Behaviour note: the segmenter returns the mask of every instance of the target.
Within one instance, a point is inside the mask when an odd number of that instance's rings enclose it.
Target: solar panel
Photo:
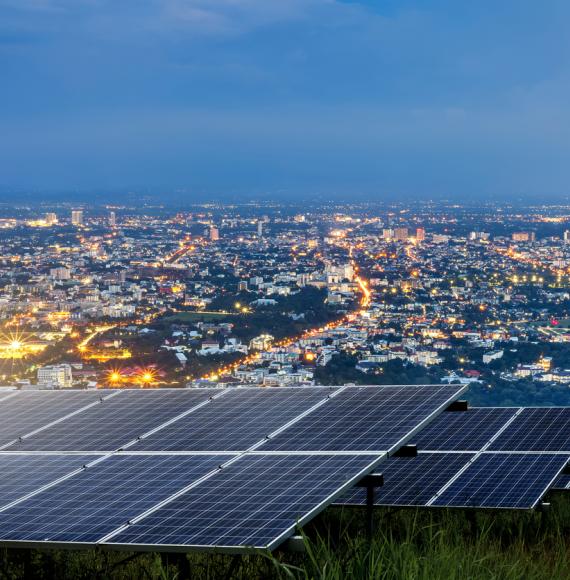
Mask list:
[[[73,471],[80,468],[86,463],[94,460],[98,456],[70,455],[36,455],[0,454],[0,507],[4,506]]]
[[[465,391],[464,387],[434,385],[436,386],[400,387],[349,387],[303,418],[295,423],[263,445],[263,451],[275,450],[294,451],[389,451],[401,444],[404,439],[412,435],[420,426],[434,417],[436,413]]]
[[[98,401],[103,397],[110,395],[113,391],[23,391],[0,402],[0,447],[8,444],[14,440],[64,417]]]
[[[117,455],[111,456],[75,475],[5,510],[0,512],[0,539],[12,541],[93,543],[136,516],[218,467],[232,456],[214,455],[162,455]]]
[[[325,400],[332,391],[328,388],[280,388],[262,389],[256,387],[235,389],[226,393],[200,409],[160,430],[137,443],[132,450],[193,450],[197,451],[217,450],[222,451],[245,450],[316,404]]]
[[[381,464],[378,471],[382,473],[384,478],[384,485],[376,490],[375,497],[375,505],[400,506],[423,506],[463,467],[473,458],[474,453],[422,453],[415,457],[392,457]],[[366,490],[356,486],[338,500],[338,505],[366,505]]]
[[[570,490],[570,474],[562,474],[556,481],[552,489],[561,490]]]
[[[18,391],[6,391],[0,393],[0,402],[11,397],[17,396],[16,395],[20,392]]]
[[[464,471],[431,504],[435,506],[493,508],[530,509],[537,504],[564,468],[570,457],[558,454],[541,453],[537,454],[491,453],[481,453],[468,468]]]
[[[297,523],[303,524],[307,517],[315,515],[339,493],[380,461],[377,455],[281,455],[248,454],[224,468],[204,482],[110,538],[105,543],[133,546],[181,546],[198,548],[237,549],[248,546],[273,549],[294,531]]]
[[[441,413],[438,417],[419,433],[415,436],[414,441],[420,450],[442,450],[451,451],[456,450],[477,451],[483,448],[501,427],[505,425],[507,421],[513,417],[518,410],[517,408],[471,408],[466,411]]]
[[[562,408],[550,407],[552,408],[527,408],[522,411],[497,439],[490,445],[489,450],[514,451],[570,451],[570,407]]]
[[[315,515],[356,482],[464,391],[463,386],[427,386],[259,389],[241,388],[234,391],[182,390],[123,391],[27,438],[9,450],[27,450],[27,457],[58,455],[54,451],[66,450],[69,457],[80,458],[83,452],[109,450],[112,454],[40,490],[31,493],[0,510],[0,543],[71,543],[77,547],[106,542],[138,549],[169,548],[171,544],[207,549],[222,545],[240,551],[247,546],[274,548],[301,524]],[[228,450],[249,450],[238,456]],[[130,443],[126,452],[113,451]],[[274,444],[274,448],[265,453],[266,444]],[[232,458],[221,470],[218,466]]]
[[[131,390],[119,391],[117,396],[109,398],[77,415],[73,416],[13,445],[7,449],[21,451],[64,451],[68,450],[81,451],[111,451],[119,448],[137,437],[199,404],[208,400],[212,393],[211,389],[188,390],[184,389],[168,390],[150,389],[148,390]]]

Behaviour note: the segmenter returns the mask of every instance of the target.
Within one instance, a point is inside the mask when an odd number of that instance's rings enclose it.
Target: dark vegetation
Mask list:
[[[425,367],[414,365],[405,365],[399,358],[380,365],[378,374],[364,373],[355,368],[359,358],[342,352],[333,357],[325,367],[320,366],[315,369],[315,377],[317,384],[328,385],[343,385],[348,383],[378,385],[403,384],[426,384],[439,383],[439,376],[428,371]]]
[[[568,580],[570,572],[570,494],[560,493],[552,496],[552,508],[546,512],[477,512],[458,510],[377,509],[375,515],[375,533],[370,544],[363,530],[364,514],[362,509],[344,508],[330,508],[305,528],[305,553],[279,552],[237,557],[212,554],[167,555],[93,551],[74,552],[68,551],[2,550],[0,564],[0,578],[14,580],[23,578],[68,580],[115,579],[238,579],[247,580],[276,578],[295,579],[461,580],[497,579],[512,580]]]

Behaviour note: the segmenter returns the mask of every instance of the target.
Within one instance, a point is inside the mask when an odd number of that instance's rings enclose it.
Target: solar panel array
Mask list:
[[[199,485],[106,541],[126,545],[165,545],[195,547],[216,546],[220,548],[242,545],[271,548],[279,544],[281,539],[293,532],[297,522],[301,523],[328,497],[335,493],[341,484],[368,470],[378,460],[376,455],[289,455],[257,454],[243,457],[221,470],[208,480],[207,485]]]
[[[293,533],[297,524],[307,521],[352,486],[460,395],[465,388],[445,385],[420,387],[260,388],[90,392],[20,393],[0,400],[0,418],[6,417],[0,435],[5,450],[0,452],[0,469],[11,476],[0,485],[0,543],[6,545],[118,545],[138,549],[218,549],[236,551],[253,548],[273,548]]]
[[[377,493],[376,500],[377,505],[466,507],[528,509],[535,507],[550,488],[566,488],[569,481],[561,474],[570,460],[570,408],[472,408],[467,411],[443,413],[418,434],[414,441],[420,450],[418,458],[390,458],[382,467],[385,484]],[[341,505],[362,505],[366,502],[363,490],[355,488],[338,500]]]

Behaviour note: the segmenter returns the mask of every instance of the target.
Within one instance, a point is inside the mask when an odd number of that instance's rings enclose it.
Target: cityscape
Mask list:
[[[570,402],[570,360],[566,344],[570,339],[570,206],[548,206],[468,205],[428,202],[407,205],[402,203],[296,206],[292,204],[207,204],[190,208],[107,206],[3,207],[0,222],[0,320],[1,324],[0,371],[4,389],[193,388],[297,386],[359,384],[469,384],[474,402],[486,404],[525,404],[532,400],[554,405]]]
[[[568,0],[479,2],[425,0],[0,0],[0,575],[7,580],[570,580],[570,81]]]

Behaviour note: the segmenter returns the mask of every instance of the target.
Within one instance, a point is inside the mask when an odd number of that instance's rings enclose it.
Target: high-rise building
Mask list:
[[[111,211],[109,214],[108,220],[110,228],[111,227],[115,227],[116,225],[116,215],[114,211]]]
[[[215,241],[219,240],[219,231],[217,227],[213,226],[211,226],[209,232],[209,236],[211,241]]]
[[[419,242],[421,242],[425,240],[425,229],[420,227],[416,229],[416,240]]]
[[[263,222],[262,220],[258,220],[257,225],[257,234],[259,238],[263,237]]]
[[[394,239],[398,241],[404,241],[408,239],[408,228],[404,227],[394,228]]]
[[[566,230],[564,233],[564,238],[563,238],[565,243],[570,243],[570,230]]]
[[[512,240],[516,242],[520,242],[535,241],[536,236],[534,231],[522,231],[520,232],[514,232],[512,235]]]
[[[50,226],[58,223],[57,215],[54,212],[47,212],[45,216],[45,222]]]
[[[82,225],[83,223],[83,211],[81,210],[72,210],[71,215],[71,223],[74,225]]]

